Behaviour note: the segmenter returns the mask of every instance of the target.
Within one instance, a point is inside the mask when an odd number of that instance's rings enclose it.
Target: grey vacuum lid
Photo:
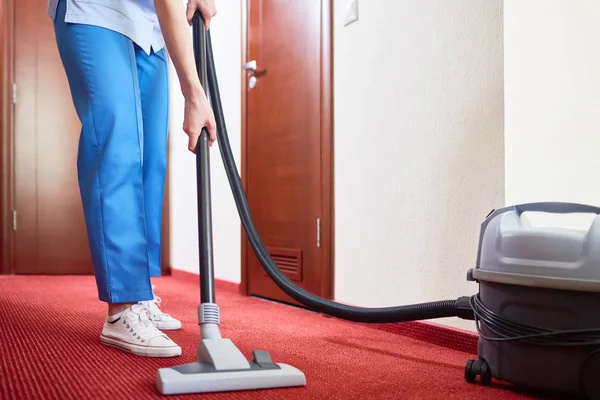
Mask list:
[[[600,292],[600,215],[600,208],[575,203],[530,203],[505,208],[492,212],[482,225],[476,268],[470,271],[469,278],[479,281],[485,281],[516,285],[567,290]],[[521,215],[527,211],[533,211],[555,213],[593,213],[597,215],[588,230],[532,227]]]

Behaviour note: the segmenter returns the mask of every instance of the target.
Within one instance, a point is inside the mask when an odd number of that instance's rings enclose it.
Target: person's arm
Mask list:
[[[156,11],[163,36],[165,40],[167,49],[174,66],[180,82],[181,90],[185,100],[185,109],[183,129],[189,137],[188,147],[190,151],[195,152],[196,143],[203,127],[207,127],[211,145],[216,139],[216,125],[214,115],[204,91],[200,83],[196,68],[189,25],[196,9],[200,10],[205,20],[205,26],[209,26],[210,19],[215,15],[213,0],[189,0],[187,14],[183,8],[181,0],[154,0]]]

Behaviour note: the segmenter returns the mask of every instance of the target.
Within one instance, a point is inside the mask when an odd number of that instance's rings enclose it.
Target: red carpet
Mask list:
[[[471,337],[421,324],[390,325],[380,327],[356,324],[325,317],[304,310],[238,295],[233,285],[217,284],[217,299],[222,311],[222,334],[233,340],[249,358],[253,349],[269,349],[275,362],[283,362],[296,366],[307,375],[307,387],[299,388],[181,396],[172,399],[376,399],[472,399],[485,400],[538,398],[517,392],[504,384],[496,383],[491,387],[467,384],[464,379],[464,369],[467,359],[476,357],[468,351],[474,349]],[[153,385],[156,369],[193,361],[198,341],[199,330],[196,324],[196,310],[199,294],[196,281],[173,277],[159,278],[157,289],[165,310],[183,320],[184,328],[169,335],[183,347],[184,356],[173,359],[150,359],[137,357],[100,345],[99,337],[106,306],[97,300],[93,277],[46,277],[0,276],[0,399],[149,399],[161,397]],[[421,341],[428,334],[437,335],[433,340]]]

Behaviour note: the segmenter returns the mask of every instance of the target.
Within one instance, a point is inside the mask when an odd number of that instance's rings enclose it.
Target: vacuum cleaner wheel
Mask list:
[[[590,355],[583,367],[581,374],[582,392],[589,400],[600,400],[600,381],[598,378],[598,374],[600,371],[600,349]]]
[[[493,376],[490,368],[487,362],[482,359],[477,360],[468,360],[465,370],[465,377],[466,381],[470,383],[474,383],[479,375],[482,385],[491,385]]]

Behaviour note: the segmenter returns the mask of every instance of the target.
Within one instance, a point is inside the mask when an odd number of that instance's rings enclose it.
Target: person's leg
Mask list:
[[[162,218],[164,191],[167,162],[168,129],[169,117],[169,85],[167,55],[164,49],[147,55],[142,49],[136,46],[136,54],[140,95],[143,120],[143,167],[146,225],[150,271],[151,278],[161,276],[161,256]],[[166,330],[180,329],[181,322],[160,310],[160,298],[156,296],[153,300],[142,302],[152,311],[152,320],[159,329]]]
[[[78,176],[89,244],[91,251],[99,299],[109,304],[109,315],[105,321],[100,339],[103,344],[119,348],[135,354],[150,356],[176,356],[181,354],[181,349],[152,324],[148,317],[148,309],[136,303],[153,298],[150,276],[148,248],[146,237],[146,223],[142,161],[142,139],[143,125],[134,45],[128,38],[110,30],[93,26],[64,23],[65,1],[60,1],[54,25],[57,44],[70,87],[74,105],[82,124],[77,162]]]
[[[109,30],[93,26],[64,23],[65,1],[60,1],[55,26],[57,44],[70,86],[74,104],[82,125],[77,163],[81,196],[100,300],[110,303],[132,303],[153,298],[150,281],[144,207],[144,199],[140,142],[142,129],[141,111],[136,80],[135,56],[132,42],[124,36]]]

